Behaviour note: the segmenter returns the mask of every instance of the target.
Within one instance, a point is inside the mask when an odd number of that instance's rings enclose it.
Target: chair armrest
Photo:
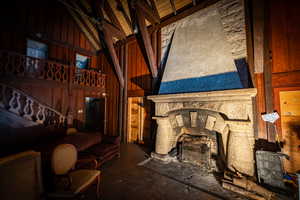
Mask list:
[[[98,163],[96,159],[92,158],[85,158],[87,159],[83,159],[77,160],[75,168],[78,169],[97,169],[98,165]]]

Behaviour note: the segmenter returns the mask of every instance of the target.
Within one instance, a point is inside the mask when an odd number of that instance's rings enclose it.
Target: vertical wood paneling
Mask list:
[[[276,123],[278,133],[282,143],[284,152],[289,154],[291,162],[285,162],[285,167],[288,172],[294,172],[300,169],[299,166],[299,147],[295,148],[295,144],[300,142],[294,137],[297,133],[299,139],[299,130],[295,124],[299,124],[298,117],[297,115],[291,117],[290,114],[295,112],[299,108],[296,106],[291,109],[286,105],[291,104],[291,99],[298,99],[299,95],[292,97],[288,95],[291,93],[286,93],[281,91],[299,90],[300,84],[299,80],[300,66],[300,42],[299,38],[300,30],[300,26],[295,25],[299,22],[300,18],[298,13],[300,9],[300,2],[293,0],[291,1],[269,1],[270,11],[270,33],[271,43],[270,48],[272,55],[272,82],[274,109],[280,114],[280,118]]]
[[[150,91],[151,91],[151,75],[147,65],[144,59],[141,51],[136,40],[134,39],[128,42],[128,95],[131,96],[144,96],[144,94]]]
[[[53,60],[59,62],[72,65],[75,63],[75,53],[85,52],[91,56],[91,66],[97,68],[101,66],[100,58],[94,54],[95,50],[76,24],[63,5],[57,1],[49,0],[29,0],[27,1],[18,1],[17,7],[13,1],[9,2],[7,7],[4,3],[0,8],[0,24],[2,28],[0,34],[0,49],[5,49],[25,54],[26,52],[26,39],[28,38],[48,44],[48,54],[49,60]],[[52,85],[47,83],[35,82],[15,83],[15,87],[22,90],[40,101],[65,114],[69,108],[73,111],[73,118],[80,126],[84,121],[84,114],[78,113],[78,110],[84,109],[84,104],[85,90],[80,88],[70,90],[64,85]],[[116,95],[112,91],[111,100]],[[116,106],[118,102],[114,102],[112,106]],[[11,16],[8,20],[7,16]]]
[[[257,106],[257,113],[258,131],[258,138],[265,139],[267,140],[268,138],[266,127],[266,122],[263,121],[261,117],[262,114],[266,112],[265,97],[264,82],[264,78],[263,73],[259,74],[256,74],[256,80],[257,94],[256,98]]]
[[[118,135],[118,122],[119,102],[119,83],[111,65],[110,64],[106,59],[104,54],[102,52],[100,55],[101,64],[100,62],[99,65],[103,66],[103,71],[107,76],[106,83],[107,89],[106,87],[107,99],[107,108],[108,112],[107,121],[107,134],[110,135]]]

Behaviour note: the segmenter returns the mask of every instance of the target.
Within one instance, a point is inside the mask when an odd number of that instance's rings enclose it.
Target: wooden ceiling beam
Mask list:
[[[202,9],[214,4],[221,0],[203,0],[199,3],[196,4],[198,5],[193,6],[193,3],[189,4],[186,6],[182,8],[177,10],[177,15],[175,16],[172,14],[166,16],[161,19],[159,24],[156,25],[155,29],[159,29],[165,26],[175,22],[196,12]],[[150,30],[150,32],[152,31],[154,30]],[[153,29],[155,28],[150,28]]]
[[[92,9],[89,3],[85,0],[80,0],[80,4],[81,4],[85,11],[85,12],[90,13],[92,13]]]
[[[144,0],[127,0],[131,17],[134,28],[134,33],[138,35],[140,37],[137,37],[139,46],[142,51],[144,58],[148,65],[148,66],[153,78],[156,78],[158,74],[158,69],[156,60],[156,56],[153,49],[150,36],[148,30],[146,23],[146,18],[151,24],[155,25],[160,22],[160,18],[159,17],[158,12],[155,12],[156,7],[154,1],[150,0],[149,4],[148,1]]]
[[[110,20],[111,20],[112,24],[116,26],[124,36],[125,38],[126,36],[126,35],[118,19],[114,13],[113,9],[112,9],[107,0],[104,0],[104,3],[103,8]]]
[[[170,0],[171,7],[173,11],[174,15],[178,14],[177,13],[177,11],[175,5],[175,0]]]
[[[154,0],[149,0],[151,5],[152,9],[156,16],[158,16],[160,20],[160,17],[160,16],[157,8]]]
[[[114,47],[113,40],[111,36],[109,31],[108,30],[104,28],[102,32],[103,33],[103,37],[104,41],[103,41],[106,48],[103,48],[108,50],[110,57],[111,60],[118,78],[119,83],[121,88],[124,88],[124,78],[123,73],[121,69],[119,60],[116,52]]]
[[[121,1],[120,0],[116,0],[117,4],[117,10],[119,10],[122,14],[131,30],[133,33],[133,26],[130,18],[127,14],[125,9]]]
[[[108,31],[111,35],[112,36],[122,40],[126,38],[126,34],[122,31],[116,27],[112,24],[108,22],[105,20],[103,20],[102,23],[102,28],[108,30]]]
[[[155,24],[160,22],[160,17],[145,1],[140,0],[135,3],[135,5],[136,9],[140,9],[143,13],[143,14],[148,21],[152,24]]]
[[[146,20],[145,16],[142,14],[144,14],[142,9],[136,9],[137,18],[137,22],[140,34],[142,39],[143,49],[145,49],[147,57],[146,58],[149,64],[150,70],[154,79],[155,77],[156,79],[158,71],[155,57],[153,49],[151,43],[150,35],[149,35],[145,20]]]
[[[81,14],[79,13],[78,13],[80,16],[83,22],[89,29],[93,36],[100,45],[100,39],[98,34],[98,30],[97,32],[95,25],[90,21],[88,17],[87,17],[82,13],[86,13],[82,10]],[[75,2],[71,1],[71,4],[77,9],[81,10],[81,9]],[[90,10],[89,12],[91,12]]]
[[[86,25],[85,20],[84,22],[84,17],[82,16],[77,12],[72,9],[70,5],[62,1],[59,1],[63,3],[73,19],[83,33],[87,38],[92,45],[96,50],[97,51],[101,49],[101,45],[100,42],[99,37],[98,37],[94,34],[94,30],[90,29],[89,25]]]
[[[92,9],[93,15],[97,18],[101,20],[101,21],[98,25],[97,23],[97,28],[99,35],[100,40],[101,39],[102,43],[101,43],[103,48],[106,52],[105,54],[108,60],[110,60],[113,66],[119,82],[121,88],[124,88],[124,78],[122,70],[120,66],[119,60],[113,44],[113,36],[120,37],[122,38],[123,36],[119,29],[114,26],[105,20],[102,12],[103,4],[97,0],[93,1]]]

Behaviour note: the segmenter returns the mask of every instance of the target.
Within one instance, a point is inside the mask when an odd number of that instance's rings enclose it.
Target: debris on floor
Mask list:
[[[222,180],[222,187],[226,189],[243,195],[252,199],[259,200],[273,200],[277,199],[276,194],[270,191],[250,180],[246,177],[241,175],[235,177],[230,174],[225,172],[227,178]]]

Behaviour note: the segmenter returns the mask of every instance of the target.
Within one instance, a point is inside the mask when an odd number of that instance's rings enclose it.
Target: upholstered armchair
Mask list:
[[[97,189],[96,194],[99,199],[99,189],[100,175],[100,171],[95,169],[97,166],[97,161],[92,159],[77,160],[77,151],[74,145],[70,144],[61,144],[56,146],[52,153],[51,164],[52,170],[54,174],[54,187],[55,189],[53,193],[49,194],[49,197],[65,197],[70,198],[75,197],[82,193],[90,186],[94,183],[98,184],[97,185]],[[86,166],[89,162],[92,169],[76,169],[77,165]]]
[[[0,200],[38,200],[43,199],[43,188],[41,172],[41,162],[40,153],[32,151],[27,151],[1,158],[0,159]]]

